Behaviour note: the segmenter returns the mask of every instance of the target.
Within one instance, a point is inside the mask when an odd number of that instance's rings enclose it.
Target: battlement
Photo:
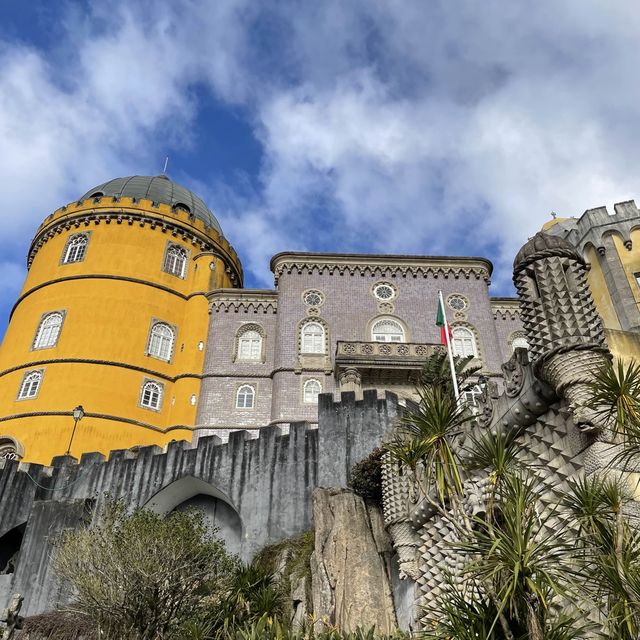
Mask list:
[[[242,280],[242,268],[236,252],[228,240],[214,228],[207,225],[200,219],[179,208],[145,199],[139,199],[128,197],[95,197],[71,203],[56,210],[45,219],[38,229],[30,247],[28,261],[30,265],[37,251],[50,237],[72,226],[77,228],[104,223],[109,224],[114,221],[118,224],[126,223],[130,225],[137,224],[141,226],[148,224],[152,229],[157,227],[162,231],[169,231],[175,235],[190,236],[194,244],[199,244],[203,251],[211,249],[211,242],[229,258]]]
[[[640,227],[640,212],[634,200],[630,200],[614,204],[614,213],[610,214],[606,206],[601,206],[586,210],[580,218],[570,218],[561,221],[547,229],[546,233],[563,237],[568,240],[582,252],[589,244],[597,249],[604,245],[604,237],[608,234],[616,234],[620,236],[626,248],[631,251],[631,232]]]

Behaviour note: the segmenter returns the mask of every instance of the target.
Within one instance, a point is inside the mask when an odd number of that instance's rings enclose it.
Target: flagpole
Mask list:
[[[439,302],[441,306],[445,326],[444,329],[445,339],[447,350],[455,398],[457,403],[459,400],[459,391],[452,350],[449,332],[449,326],[447,322],[442,290],[439,290]]]

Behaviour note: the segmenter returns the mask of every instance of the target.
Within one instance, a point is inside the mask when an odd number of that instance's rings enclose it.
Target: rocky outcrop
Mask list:
[[[389,562],[391,547],[380,510],[376,507],[368,505],[358,496],[346,489],[332,489],[316,488],[313,493],[313,513],[315,525],[315,549],[311,559],[313,610],[318,626],[331,625],[345,631],[353,631],[357,627],[368,629],[375,626],[377,633],[390,634],[397,628],[397,624],[390,583]]]

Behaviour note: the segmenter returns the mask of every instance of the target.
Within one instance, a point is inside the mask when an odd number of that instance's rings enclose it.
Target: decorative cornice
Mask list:
[[[81,209],[73,215],[60,215],[59,212],[66,212],[66,206],[53,215],[53,219],[45,221],[38,231],[30,246],[27,263],[29,269],[39,249],[50,239],[64,231],[87,228],[91,225],[108,224],[112,223],[121,224],[125,223],[131,226],[135,223],[141,227],[148,225],[152,229],[157,229],[163,233],[169,233],[174,237],[181,237],[183,241],[199,247],[202,252],[213,253],[224,261],[231,280],[234,285],[241,286],[243,278],[242,268],[236,253],[227,240],[219,236],[220,244],[208,234],[218,235],[214,230],[200,231],[191,224],[172,217],[168,218],[148,212],[143,209],[136,210],[129,207],[105,210],[89,209]],[[59,219],[55,219],[57,213]]]
[[[490,300],[490,304],[493,314],[494,319],[511,320],[520,319],[520,303],[518,298],[502,297],[492,297]]]
[[[493,267],[491,261],[478,257],[450,257],[362,254],[300,253],[278,253],[271,259],[270,267],[275,277],[276,286],[282,273],[312,274],[312,272],[345,275],[369,275],[379,277],[416,277],[471,278],[482,279],[489,284]]]
[[[227,289],[216,289],[207,294],[209,301],[210,312],[227,312],[232,311],[236,313],[240,311],[247,313],[277,313],[278,299],[278,293],[272,290],[248,289]]]

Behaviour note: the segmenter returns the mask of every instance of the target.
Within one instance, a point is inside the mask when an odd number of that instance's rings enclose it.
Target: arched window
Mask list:
[[[469,407],[472,413],[476,414],[479,410],[478,403],[478,399],[482,397],[483,391],[480,385],[477,384],[462,393],[463,398],[463,402]]]
[[[304,383],[303,390],[303,402],[311,404],[317,404],[318,400],[318,396],[321,391],[321,385],[319,381],[315,379],[309,379]]]
[[[186,272],[187,258],[188,257],[187,250],[179,245],[169,244],[166,250],[163,266],[163,270],[168,273],[179,277],[184,278]]]
[[[382,319],[375,323],[372,328],[372,340],[380,342],[404,342],[405,339],[403,327],[397,321],[390,319]]]
[[[4,438],[0,437],[0,460],[4,459],[7,460],[19,460],[20,458],[16,444],[12,439],[8,438]]]
[[[19,391],[18,400],[36,398],[42,379],[42,371],[33,371],[25,374]]]
[[[529,346],[528,342],[526,338],[521,336],[517,336],[519,337],[515,337],[512,341],[512,351],[515,352],[516,348],[523,348],[528,350]]]
[[[240,334],[238,338],[237,360],[260,360],[262,355],[262,337],[258,331],[252,330],[247,330]]]
[[[458,326],[453,328],[453,344],[452,344],[454,355],[462,357],[472,356],[476,358],[478,354],[474,336],[472,331],[465,327]]]
[[[71,236],[65,248],[62,263],[63,264],[73,263],[83,261],[85,256],[88,242],[88,236],[85,234],[76,234],[78,235]]]
[[[59,312],[52,312],[43,317],[37,330],[33,348],[36,349],[41,349],[56,346],[62,324],[63,318],[63,314]]]
[[[148,348],[148,355],[164,360],[169,361],[172,355],[173,347],[175,336],[173,329],[165,323],[159,322],[152,325],[150,333]]]
[[[161,384],[153,381],[144,382],[141,390],[140,405],[143,407],[155,410],[159,410],[161,406],[163,392],[163,388]]]
[[[302,327],[301,338],[301,353],[325,353],[325,338],[324,327],[320,324],[316,322],[308,322]]]
[[[255,390],[253,386],[249,385],[243,385],[238,388],[236,395],[236,408],[241,409],[250,409],[254,407],[255,394]]]

